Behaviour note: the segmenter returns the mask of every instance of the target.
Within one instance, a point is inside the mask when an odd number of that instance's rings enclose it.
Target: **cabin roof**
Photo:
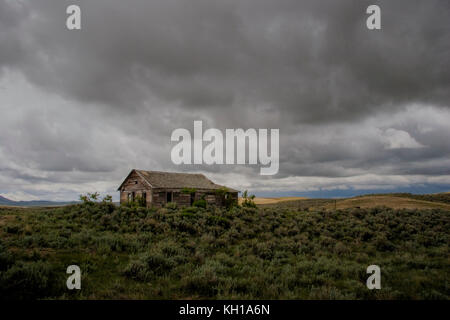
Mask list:
[[[152,188],[161,188],[174,189],[185,188],[206,189],[215,190],[219,189],[224,188],[224,186],[216,184],[210,180],[203,174],[179,173],[172,172],[150,171],[133,169],[127,177],[120,186],[117,190],[120,190],[131,174],[135,172]],[[225,187],[231,192],[237,192],[239,191],[231,188]]]

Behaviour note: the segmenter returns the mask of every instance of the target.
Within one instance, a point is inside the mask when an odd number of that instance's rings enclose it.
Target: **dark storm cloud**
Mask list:
[[[448,67],[450,37],[449,6],[447,1],[377,1],[382,7],[382,32],[368,31],[365,26],[365,9],[371,1],[166,1],[79,1],[82,11],[83,31],[73,32],[64,29],[66,1],[38,1],[24,2],[24,9],[7,9],[15,13],[4,18],[6,23],[20,30],[11,34],[15,40],[5,39],[19,48],[19,55],[25,58],[20,64],[25,74],[38,84],[82,101],[99,101],[124,109],[137,109],[152,94],[169,101],[178,101],[189,108],[225,108],[264,104],[284,114],[282,118],[297,122],[346,120],[419,101],[446,106],[449,98],[450,72]],[[22,11],[34,13],[25,16]]]
[[[345,178],[367,174],[384,175],[446,175],[450,172],[448,139],[450,135],[448,127],[450,99],[450,6],[447,0],[416,1],[250,0],[213,1],[209,0],[129,0],[62,1],[50,0],[18,1],[0,0],[0,64],[7,92],[0,101],[3,115],[0,131],[0,175],[23,182],[48,181],[58,183],[105,181],[117,181],[132,167],[180,170],[194,170],[188,166],[177,167],[170,163],[170,134],[173,129],[183,127],[192,130],[193,120],[204,119],[206,127],[229,128],[280,128],[280,173],[275,177],[254,178],[249,186],[262,186],[260,181],[293,177]],[[235,173],[250,178],[258,174],[258,167],[201,166],[194,168],[217,174]],[[66,6],[79,3],[82,11],[82,31],[70,31],[65,28]],[[369,4],[380,4],[382,11],[382,31],[370,31],[365,27],[366,9]],[[21,89],[27,97],[19,99]]]

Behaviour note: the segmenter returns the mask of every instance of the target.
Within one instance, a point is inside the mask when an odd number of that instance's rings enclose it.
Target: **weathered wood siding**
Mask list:
[[[160,207],[167,204],[167,193],[172,193],[172,201],[170,202],[174,202],[179,206],[191,206],[191,195],[187,193],[182,192],[182,189],[153,189],[153,201],[152,205]],[[201,199],[201,196],[196,193],[193,201]]]
[[[147,207],[164,207],[167,203],[167,194],[171,193],[172,202],[174,202],[179,206],[190,206],[192,202],[204,198],[208,204],[220,206],[224,205],[223,197],[213,190],[197,190],[191,200],[191,194],[183,192],[181,188],[177,189],[165,189],[157,188],[159,189],[152,188],[134,171],[125,181],[120,191],[120,203],[125,205],[129,200],[129,194],[134,194],[135,199],[139,196],[146,194],[146,201]],[[230,193],[229,196],[238,201],[238,193]]]
[[[173,201],[177,203],[177,205],[182,206],[190,206],[190,198],[191,198],[190,194],[187,194],[180,191],[176,191],[178,192],[174,192],[174,197]]]
[[[174,202],[179,206],[191,206],[191,194],[182,192],[182,189],[152,189],[153,196],[153,200],[151,204],[152,206],[161,207],[167,205],[167,193],[172,193],[172,202]],[[224,202],[222,196],[216,193],[215,190],[200,190],[195,192],[193,196],[192,202],[204,198],[207,203],[211,205],[215,205],[219,206],[224,205]],[[230,193],[229,196],[237,202],[238,198],[238,193]]]
[[[146,192],[146,200],[147,206],[150,206],[152,202],[152,191],[148,184],[136,173],[134,171],[128,178],[123,185],[120,194],[120,203],[122,204],[128,202],[128,195],[134,191],[135,197],[144,195],[142,194]]]

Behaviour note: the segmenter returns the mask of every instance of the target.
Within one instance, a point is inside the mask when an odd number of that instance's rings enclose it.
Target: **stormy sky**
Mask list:
[[[132,168],[204,173],[216,182],[261,195],[279,195],[296,194],[337,196],[364,192],[418,190],[422,192],[450,191],[450,2],[446,0],[413,1],[313,0],[88,0],[0,0],[0,195],[17,200],[45,199],[56,200],[75,200],[80,193],[97,191],[117,196],[116,188]],[[173,165],[170,158],[172,131],[177,128],[193,130],[193,120],[203,120],[205,128],[280,128],[280,168],[277,176],[260,176],[259,166],[215,165]],[[366,7],[377,3],[381,8],[382,30],[373,31],[366,29]],[[66,6],[77,3],[81,8],[82,30],[67,30],[66,25]]]

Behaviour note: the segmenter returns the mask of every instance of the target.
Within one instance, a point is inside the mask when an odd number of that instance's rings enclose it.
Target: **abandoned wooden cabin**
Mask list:
[[[207,178],[202,174],[196,174],[150,171],[139,170],[133,169],[117,190],[120,191],[120,203],[122,204],[140,199],[145,202],[147,207],[160,207],[170,202],[176,203],[181,206],[190,206],[197,200],[203,199],[209,204],[222,206],[231,201],[237,203],[239,191],[216,184]]]

